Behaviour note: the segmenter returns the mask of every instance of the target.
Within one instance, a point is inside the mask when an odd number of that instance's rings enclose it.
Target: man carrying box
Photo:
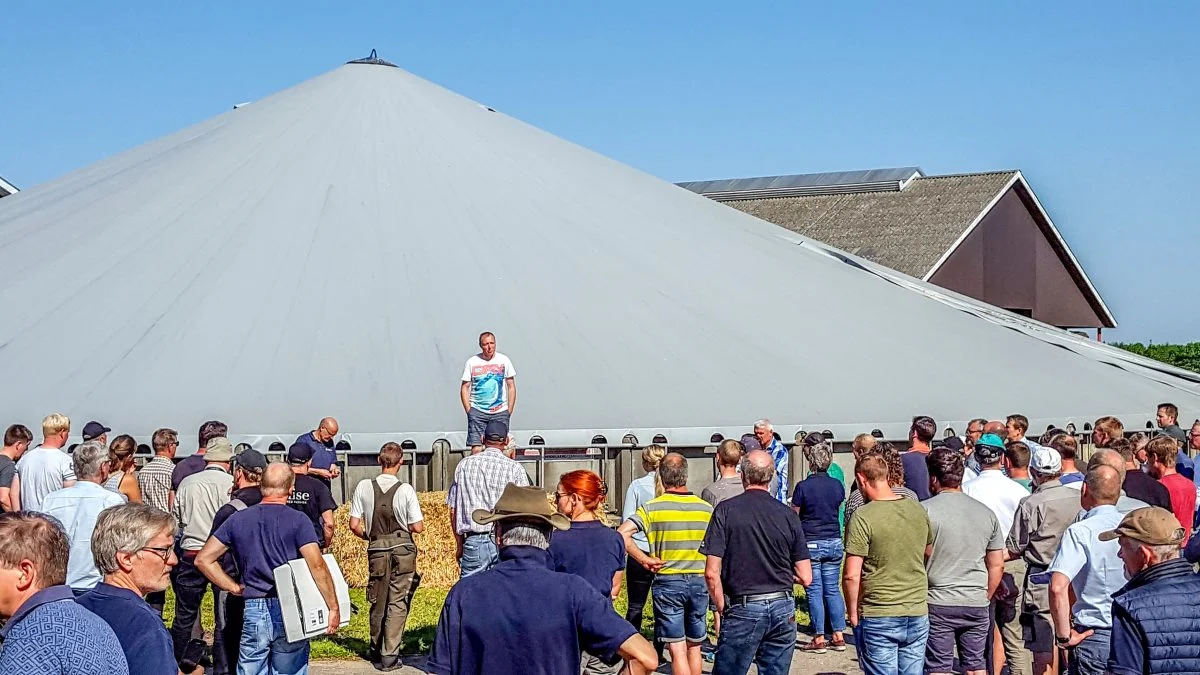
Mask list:
[[[336,632],[340,622],[340,613],[333,582],[311,522],[301,513],[289,507],[286,501],[294,483],[293,473],[286,463],[273,463],[267,466],[261,484],[262,502],[233,514],[213,533],[197,556],[195,565],[215,586],[234,595],[245,596],[245,604],[242,639],[239,654],[239,672],[256,673],[281,672],[300,674],[306,673],[309,654],[309,641],[288,642],[274,575],[275,568],[300,558],[305,560],[328,609],[330,634]],[[220,557],[230,549],[242,575],[242,584],[235,581],[221,568]]]

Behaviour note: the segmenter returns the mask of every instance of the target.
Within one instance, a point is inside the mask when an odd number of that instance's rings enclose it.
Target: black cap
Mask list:
[[[943,446],[957,452],[962,452],[966,446],[964,442],[959,436],[951,436],[944,439]]]
[[[244,450],[233,458],[233,462],[234,466],[257,471],[265,471],[268,463],[266,457],[261,453],[251,447]]]
[[[90,421],[83,427],[82,436],[84,441],[89,441],[99,437],[111,431],[110,428],[96,421]]]
[[[507,440],[509,430],[507,423],[497,420],[492,420],[487,422],[484,431],[484,440],[494,442],[502,442]]]
[[[288,449],[287,458],[287,463],[295,465],[300,465],[309,462],[313,456],[312,448],[308,444],[302,443],[295,443]]]

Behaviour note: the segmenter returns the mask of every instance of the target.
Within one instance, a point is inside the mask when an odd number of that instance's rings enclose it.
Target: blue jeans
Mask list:
[[[866,675],[923,675],[926,643],[929,629],[928,616],[861,618],[859,628],[854,633],[861,642],[859,646],[860,666]]]
[[[1107,628],[1094,629],[1094,633],[1069,652],[1069,660],[1068,669],[1069,675],[1105,675],[1110,647],[1111,629]],[[1076,626],[1075,630],[1082,632],[1088,629],[1081,626]]]
[[[751,663],[756,664],[759,675],[786,675],[790,669],[795,642],[795,599],[790,597],[766,602],[755,602],[742,605],[729,605],[723,615],[713,673],[743,675],[748,672]]]
[[[308,675],[309,643],[307,639],[292,643],[287,641],[278,598],[260,598],[245,600],[243,628],[237,667],[237,675]]]
[[[807,591],[808,606],[814,636],[833,637],[825,632],[826,619],[828,616],[830,631],[835,632],[843,632],[846,627],[846,606],[839,585],[844,548],[842,539],[810,541],[808,547],[812,568],[813,580]]]
[[[460,578],[464,578],[476,573],[488,570],[499,563],[497,546],[491,534],[468,536],[464,537],[462,557],[459,561],[460,571]]]
[[[709,602],[707,587],[703,574],[686,574],[666,575],[658,574],[652,585],[652,593],[656,640],[665,643],[687,641],[696,644],[703,642],[707,634],[707,613]]]

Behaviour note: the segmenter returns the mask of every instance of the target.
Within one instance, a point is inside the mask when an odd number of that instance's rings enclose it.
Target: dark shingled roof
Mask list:
[[[1016,171],[924,177],[915,179],[900,191],[740,200],[722,202],[739,210],[832,246],[918,278],[923,278],[1016,175]]]

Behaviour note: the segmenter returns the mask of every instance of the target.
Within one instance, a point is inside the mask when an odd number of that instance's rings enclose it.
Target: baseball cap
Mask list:
[[[503,442],[507,441],[508,433],[509,429],[507,424],[499,420],[491,420],[486,423],[483,436],[485,440],[493,442]]]
[[[266,457],[261,453],[251,447],[244,450],[233,458],[233,462],[235,466],[250,470],[259,471],[265,471],[268,463]]]
[[[1185,536],[1185,531],[1173,513],[1158,507],[1143,507],[1127,513],[1115,530],[1101,532],[1098,536],[1101,541],[1110,541],[1122,535],[1149,545],[1181,544]]]
[[[90,421],[83,427],[82,436],[84,441],[90,441],[98,437],[111,431],[112,429],[96,421]]]
[[[1038,473],[1048,475],[1059,473],[1061,470],[1061,457],[1059,452],[1052,448],[1044,446],[1037,446],[1031,454],[1030,463],[1029,468]]]
[[[748,433],[743,435],[740,440],[746,452],[749,452],[758,450],[762,450],[761,444],[753,434]]]
[[[961,454],[965,446],[963,439],[957,436],[952,436],[945,438],[942,442],[943,446]]]
[[[298,465],[304,464],[310,461],[313,456],[313,450],[307,443],[294,443],[288,450],[286,459],[289,464]]]
[[[984,434],[976,442],[974,446],[974,453],[981,463],[988,464],[995,463],[1003,454],[1005,448],[1004,443],[997,434]]]
[[[212,438],[207,444],[204,459],[207,462],[229,462],[234,456],[232,445],[228,439],[223,437]]]

